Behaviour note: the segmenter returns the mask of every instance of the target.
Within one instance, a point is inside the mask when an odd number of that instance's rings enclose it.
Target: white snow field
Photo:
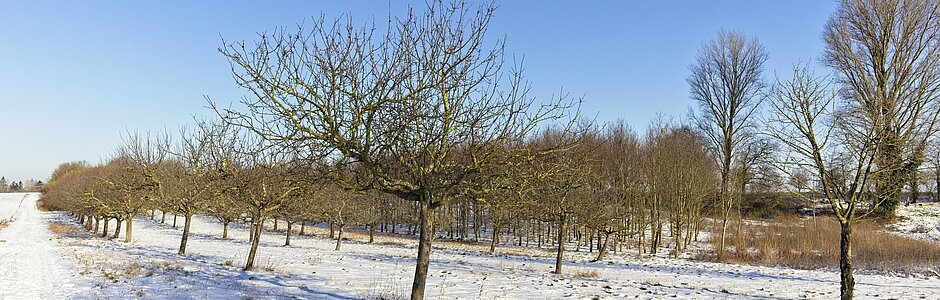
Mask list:
[[[940,241],[940,203],[936,202],[923,203],[912,205],[905,205],[898,208],[897,213],[900,221],[892,225],[894,230],[904,236],[922,239]]]
[[[46,228],[50,219],[57,218],[61,214],[41,212],[36,209],[36,200],[40,198],[38,193],[2,193],[0,197],[0,219],[13,219],[6,228],[0,228],[0,299],[60,299],[79,294],[90,286],[90,282],[75,272],[75,264],[61,256],[62,246],[55,235]]]
[[[353,240],[345,243],[341,251],[333,251],[335,241],[323,238],[325,229],[314,229],[315,236],[292,236],[292,246],[284,247],[284,232],[265,231],[256,264],[258,271],[240,272],[248,249],[246,228],[231,228],[231,240],[220,240],[221,226],[211,218],[199,217],[195,219],[186,257],[175,256],[181,228],[171,228],[169,215],[166,225],[141,217],[135,220],[134,243],[126,244],[116,240],[70,238],[66,240],[67,255],[80,262],[82,271],[99,282],[94,289],[82,292],[84,296],[95,298],[231,299],[236,298],[371,299],[407,299],[412,277],[415,252],[415,240],[393,236],[378,236],[375,244],[366,244],[364,235],[351,235]],[[631,255],[611,255],[611,262],[591,263],[592,253],[567,252],[565,262],[566,274],[558,276],[550,273],[554,262],[552,252],[547,249],[521,248],[508,249],[517,255],[491,255],[480,252],[485,246],[438,242],[433,252],[427,294],[428,299],[616,299],[630,298],[651,299],[671,298],[690,299],[769,299],[838,298],[838,272],[723,264],[657,257],[636,259]],[[935,299],[940,277],[914,278],[875,275],[857,275],[856,295],[861,299]]]
[[[195,218],[186,257],[175,256],[183,221],[180,217],[176,230],[170,226],[172,217],[168,215],[166,225],[140,216],[134,221],[134,243],[123,243],[123,231],[119,240],[75,235],[56,237],[45,228],[49,222],[74,222],[62,214],[37,212],[34,207],[35,195],[4,194],[0,216],[8,214],[11,198],[26,196],[14,222],[0,231],[0,256],[0,299],[57,299],[61,298],[108,299],[406,299],[410,289],[415,254],[414,239],[388,235],[376,236],[376,244],[366,244],[364,234],[350,234],[341,251],[333,251],[335,241],[324,238],[327,230],[306,228],[315,235],[292,236],[292,246],[284,247],[284,232],[266,231],[263,236],[255,271],[241,272],[248,246],[245,227],[231,227],[229,240],[220,239],[221,225],[206,216]],[[611,254],[608,262],[592,263],[593,253],[566,252],[565,275],[551,275],[554,259],[550,249],[505,247],[497,250],[514,255],[490,255],[483,252],[486,246],[437,241],[433,253],[426,299],[664,299],[832,299],[838,297],[838,273],[834,270],[806,270],[712,263],[659,257],[636,258],[633,254]],[[859,299],[937,299],[940,277],[901,277],[859,274],[855,293]]]

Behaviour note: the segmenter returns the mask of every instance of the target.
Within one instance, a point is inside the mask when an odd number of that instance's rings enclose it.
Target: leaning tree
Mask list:
[[[495,147],[523,139],[544,121],[564,118],[573,103],[561,97],[549,103],[538,103],[528,95],[529,85],[522,77],[521,68],[506,69],[503,40],[491,44],[486,35],[496,5],[484,5],[474,9],[461,2],[451,4],[435,0],[423,13],[415,14],[411,9],[406,16],[389,20],[387,28],[356,27],[351,18],[330,22],[322,18],[306,23],[293,32],[282,30],[261,34],[254,44],[224,42],[220,51],[230,60],[235,80],[252,95],[242,100],[243,108],[215,108],[228,122],[249,128],[266,139],[306,149],[320,158],[332,159],[337,170],[347,170],[352,164],[360,172],[355,181],[341,183],[346,187],[378,190],[418,203],[420,218],[420,235],[412,298],[423,299],[433,236],[432,212],[462,191],[459,187],[469,177],[490,165],[499,163],[492,154]]]

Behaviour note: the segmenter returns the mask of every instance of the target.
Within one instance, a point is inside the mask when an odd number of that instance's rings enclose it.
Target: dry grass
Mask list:
[[[575,276],[593,279],[601,277],[598,271],[591,269],[593,270],[580,270],[575,272]]]
[[[13,221],[10,219],[0,219],[0,229],[2,229],[8,226]]]
[[[726,241],[727,250],[721,261],[812,269],[826,267],[836,267],[839,259],[839,248],[840,226],[832,217],[824,217],[804,219],[794,216],[776,218],[766,222],[735,222],[730,224]],[[857,269],[885,273],[900,272],[910,274],[933,274],[940,265],[940,243],[903,237],[886,232],[884,225],[873,221],[858,221],[853,228],[853,246],[854,262]],[[720,227],[715,226],[708,242],[712,249],[717,249],[720,235]],[[701,254],[699,258],[710,260],[717,260],[716,252],[712,250]]]
[[[85,235],[84,229],[79,226],[74,224],[60,223],[50,223],[48,226],[49,231],[61,237],[81,237]]]

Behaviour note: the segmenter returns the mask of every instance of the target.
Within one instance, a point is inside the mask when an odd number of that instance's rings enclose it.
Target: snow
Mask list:
[[[243,273],[240,268],[248,249],[246,228],[240,227],[230,228],[233,240],[220,240],[221,226],[209,218],[197,217],[193,223],[193,235],[187,248],[189,253],[185,258],[175,256],[181,230],[143,218],[136,219],[134,244],[94,239],[77,241],[76,253],[108,252],[118,264],[139,263],[155,270],[141,277],[125,276],[115,282],[106,282],[93,292],[96,297],[118,297],[122,295],[135,295],[147,298],[202,298],[281,297],[324,299],[406,298],[411,283],[415,252],[413,239],[394,236],[377,236],[376,244],[352,241],[344,243],[342,251],[333,251],[336,241],[322,238],[327,233],[323,228],[311,229],[316,236],[292,236],[292,246],[284,248],[284,233],[265,232],[256,264],[262,270]],[[506,247],[497,250],[514,255],[490,255],[480,251],[486,246],[438,241],[433,252],[426,295],[430,299],[611,299],[630,298],[653,299],[673,297],[699,299],[724,298],[835,298],[838,294],[838,274],[832,271],[792,269],[724,264],[658,257],[637,258],[632,255],[612,254],[610,262],[592,263],[593,254],[582,252],[566,252],[565,275],[550,274],[553,267],[553,253],[545,249]],[[907,299],[930,298],[940,285],[939,278],[908,278],[877,275],[858,275],[856,295],[862,298],[894,298]],[[353,240],[368,240],[363,234],[349,234]],[[585,278],[577,274],[596,272],[598,276]],[[119,266],[106,267],[119,270]]]
[[[248,249],[247,229],[240,225],[230,228],[230,240],[220,240],[222,226],[209,217],[195,217],[186,257],[176,256],[183,221],[179,219],[180,228],[171,227],[172,216],[167,216],[167,225],[142,217],[135,218],[133,243],[122,243],[123,237],[113,240],[91,237],[65,237],[54,240],[42,223],[56,220],[56,214],[29,210],[20,214],[11,226],[0,231],[4,239],[17,238],[32,246],[19,245],[13,248],[32,252],[0,255],[4,268],[15,268],[14,275],[0,274],[0,298],[59,298],[63,295],[80,298],[213,299],[262,298],[337,299],[388,299],[407,298],[413,274],[416,240],[395,235],[376,235],[376,244],[367,244],[367,234],[350,231],[341,251],[333,251],[336,240],[326,239],[327,229],[307,227],[308,236],[292,235],[292,246],[284,247],[284,232],[264,232],[256,261],[257,271],[241,272]],[[662,257],[638,257],[633,253],[611,253],[606,262],[590,262],[594,253],[566,251],[565,275],[550,274],[554,264],[554,252],[533,247],[499,247],[495,256],[484,252],[488,245],[437,241],[433,250],[426,295],[428,299],[656,299],[676,297],[682,299],[754,299],[837,298],[839,283],[838,273],[832,270],[807,270],[714,263]],[[931,299],[940,286],[940,277],[914,278],[858,274],[856,294],[860,299]],[[71,289],[50,289],[47,285],[53,282],[57,288],[71,284]],[[42,271],[25,274],[33,267],[44,267]],[[0,245],[0,252],[7,250],[5,243]],[[91,281],[92,285],[82,285],[82,280]],[[18,280],[7,286],[8,280]]]
[[[8,218],[12,217],[13,221],[6,228],[0,229],[0,284],[0,299],[49,299],[60,298],[79,293],[88,286],[87,280],[75,274],[73,264],[60,256],[62,246],[58,242],[55,235],[47,229],[47,223],[53,218],[57,218],[59,214],[39,212],[34,205],[40,195],[33,193],[0,193],[0,218]]]
[[[899,218],[899,221],[891,225],[895,231],[904,236],[929,240],[940,241],[940,203],[934,202],[920,204],[906,205],[899,207],[896,213]]]

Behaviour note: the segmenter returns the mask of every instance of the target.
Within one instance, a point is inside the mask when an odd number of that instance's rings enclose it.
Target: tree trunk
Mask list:
[[[263,218],[257,217],[253,222],[250,234],[250,240],[251,240],[249,253],[246,264],[243,270],[248,271],[252,270],[258,247],[261,233],[262,233],[262,228]]]
[[[275,218],[273,218],[273,231],[275,231],[275,233],[278,229],[278,220],[275,216]]]
[[[109,225],[109,218],[104,218],[103,221],[103,225],[102,232],[100,237],[104,238],[107,237]]]
[[[222,239],[228,239],[228,233],[229,221],[225,221],[224,223],[223,221],[223,228]]]
[[[840,254],[840,282],[841,286],[840,289],[841,299],[846,300],[854,299],[854,289],[855,283],[853,274],[851,243],[852,226],[850,221],[841,222]]]
[[[490,254],[495,253],[495,249],[497,242],[498,244],[499,237],[499,233],[500,227],[494,221],[493,226],[493,228],[490,246],[489,249]]]
[[[283,246],[290,246],[290,242],[291,234],[293,223],[292,221],[287,221],[287,227],[286,234],[285,245]]]
[[[166,214],[166,212],[161,210],[161,214],[162,214],[160,222],[161,224],[165,224]]]
[[[331,222],[329,224],[330,229],[329,238],[335,238],[335,233],[334,224],[335,223]]]
[[[151,221],[155,220],[155,209],[151,209],[150,212],[150,219]]]
[[[126,226],[125,238],[124,243],[128,243],[132,241],[133,226],[133,214],[129,214],[125,217],[126,223],[125,228]]]
[[[100,223],[101,217],[96,217],[94,218],[93,235],[97,235],[99,230]]]
[[[173,220],[172,227],[175,228],[177,227],[177,214],[175,213],[173,213]]]
[[[305,222],[301,222],[301,226],[299,234],[301,235],[301,236],[305,234]]]
[[[343,232],[344,224],[339,224],[338,227],[338,232],[336,240],[336,243],[334,251],[340,251],[342,239],[343,237]]]
[[[594,261],[596,262],[599,261],[603,260],[606,255],[607,246],[610,238],[610,234],[605,231],[606,232],[599,232],[598,235],[598,239],[599,239],[597,247],[598,247],[598,255]]]
[[[411,300],[418,300],[424,299],[425,289],[427,279],[431,248],[431,244],[433,240],[433,232],[431,201],[430,196],[425,196],[420,201],[420,231],[417,261],[412,289]]]
[[[116,224],[115,228],[114,233],[111,238],[111,239],[115,239],[118,238],[121,230],[121,224],[123,221],[123,219],[117,218],[116,220]]]
[[[374,236],[375,232],[376,222],[373,221],[370,226],[369,235],[369,239],[368,243],[370,243],[370,244],[374,242]]]
[[[719,246],[717,250],[717,254],[719,262],[722,259],[725,248],[725,240],[727,229],[727,221],[728,223],[727,217],[725,217],[722,222],[722,228],[720,238]]]
[[[249,243],[253,242],[255,237],[255,222],[257,222],[253,219],[254,220],[251,220],[249,232]]]
[[[177,254],[181,256],[185,255],[187,242],[188,242],[188,238],[190,231],[191,221],[192,217],[192,213],[186,213],[184,216],[184,226],[179,249]]]
[[[559,225],[556,229],[558,242],[556,256],[555,268],[553,273],[558,274],[562,274],[562,265],[564,249],[564,246],[566,231],[565,229],[567,220],[566,216],[561,215],[559,221]]]

